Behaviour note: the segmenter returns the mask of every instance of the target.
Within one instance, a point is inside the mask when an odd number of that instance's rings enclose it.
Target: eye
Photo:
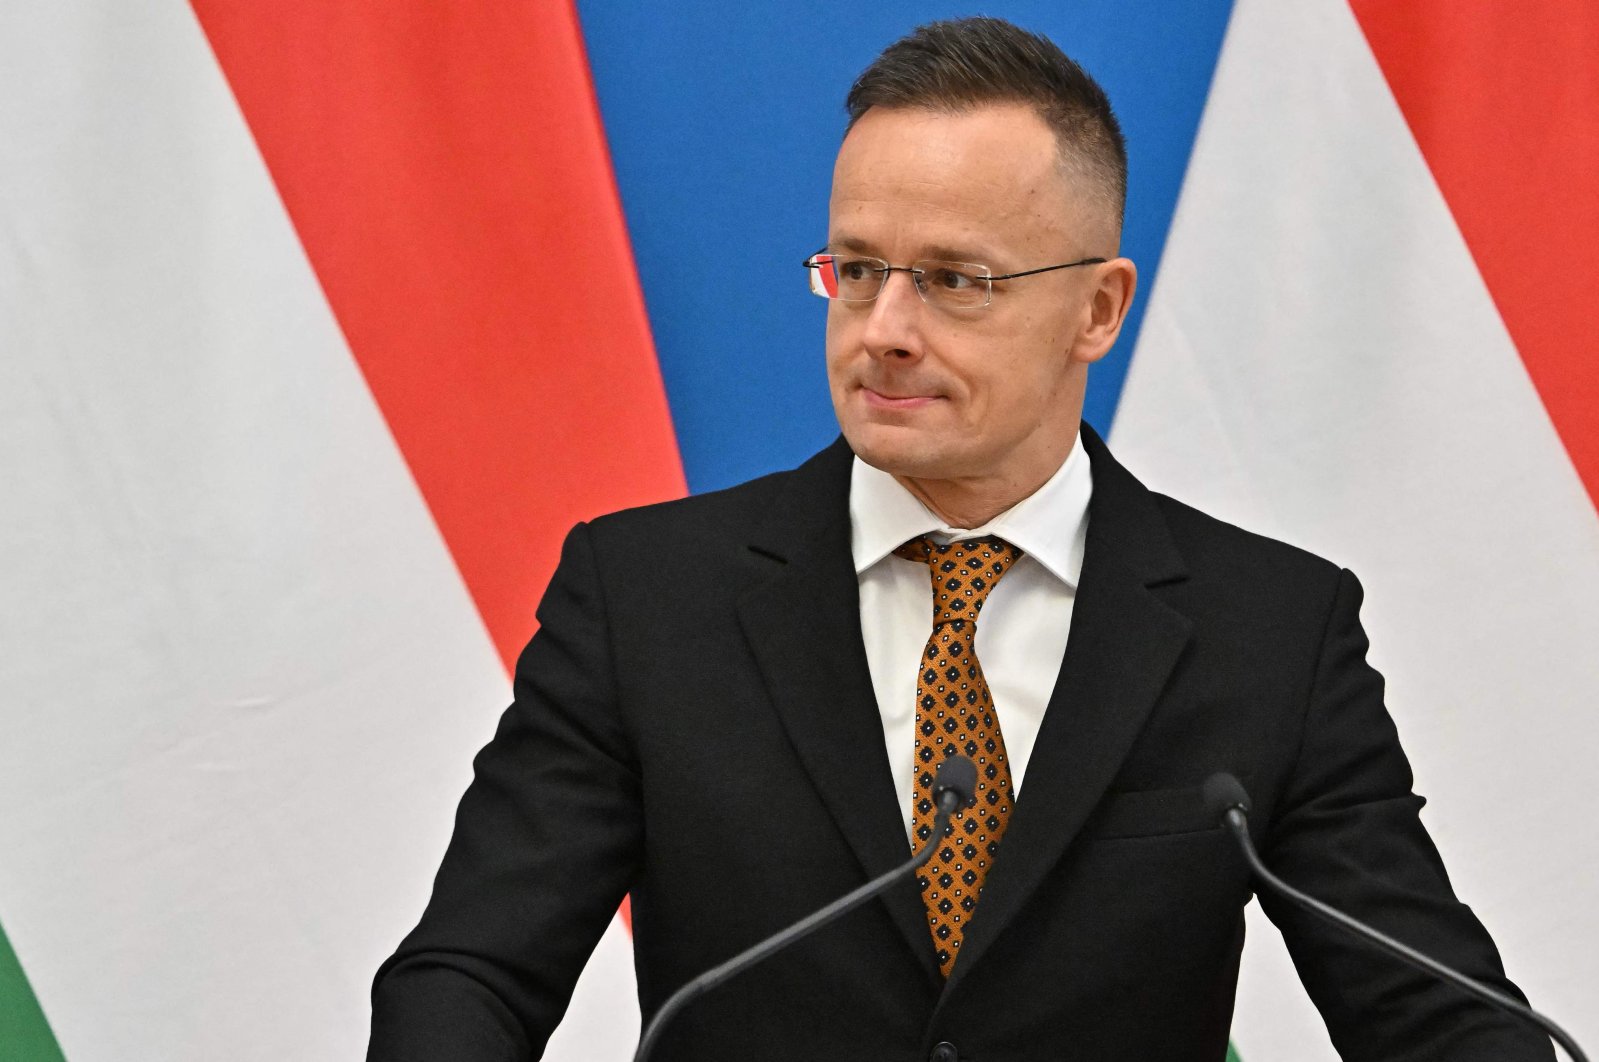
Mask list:
[[[864,281],[872,278],[874,273],[880,272],[880,268],[875,260],[867,258],[842,258],[834,257],[834,268],[841,279],[848,281]]]
[[[925,286],[953,292],[967,291],[975,287],[982,278],[979,274],[971,270],[948,264],[931,264],[926,268],[923,278]]]

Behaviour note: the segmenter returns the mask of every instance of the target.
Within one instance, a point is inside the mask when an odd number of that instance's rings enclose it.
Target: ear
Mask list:
[[[1137,286],[1137,269],[1131,260],[1119,257],[1094,267],[1094,285],[1084,311],[1087,322],[1071,348],[1071,360],[1085,364],[1096,362],[1106,354],[1117,339]]]

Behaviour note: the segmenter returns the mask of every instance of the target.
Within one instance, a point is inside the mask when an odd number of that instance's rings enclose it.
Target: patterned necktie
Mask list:
[[[931,836],[934,818],[932,787],[937,764],[948,756],[965,755],[978,766],[975,808],[957,817],[955,832],[924,866],[918,877],[941,972],[948,977],[1015,803],[1006,750],[988,686],[974,651],[977,618],[988,594],[1023,551],[993,536],[941,545],[924,536],[895,549],[895,556],[928,564],[934,593],[932,632],[924,650],[917,682],[915,777],[912,796],[914,832],[918,848]]]

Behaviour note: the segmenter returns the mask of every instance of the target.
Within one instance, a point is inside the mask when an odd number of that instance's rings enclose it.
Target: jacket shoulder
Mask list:
[[[1202,581],[1219,580],[1233,586],[1312,586],[1330,589],[1339,579],[1343,566],[1301,547],[1242,528],[1156,491],[1150,493],[1193,575]]]
[[[679,536],[700,533],[719,538],[728,536],[736,528],[746,527],[783,494],[796,471],[788,470],[768,474],[734,486],[681,498],[628,508],[600,516],[590,521],[589,526],[598,538],[606,540],[663,535]]]
[[[771,473],[734,486],[678,499],[618,511],[590,521],[590,531],[598,549],[625,548],[644,542],[656,542],[673,548],[743,546],[759,536],[760,529],[782,519],[808,526],[815,520],[846,515],[852,454],[841,438],[794,469]]]

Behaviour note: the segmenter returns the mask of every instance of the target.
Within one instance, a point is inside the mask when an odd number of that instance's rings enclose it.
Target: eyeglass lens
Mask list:
[[[822,297],[847,301],[871,301],[879,296],[891,272],[908,271],[923,301],[950,308],[972,308],[984,306],[989,300],[989,271],[984,267],[971,264],[931,260],[916,261],[908,267],[892,267],[884,260],[866,256],[819,254],[812,258],[811,290]]]

